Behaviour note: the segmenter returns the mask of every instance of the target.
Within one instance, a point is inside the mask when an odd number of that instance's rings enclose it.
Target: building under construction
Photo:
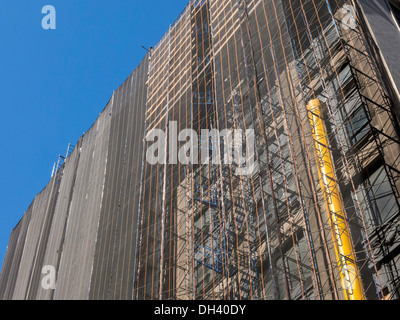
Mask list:
[[[194,0],[189,3],[158,44],[150,50],[140,65],[114,94],[92,127],[55,164],[50,182],[36,198],[12,233],[0,277],[0,299],[136,299],[191,300],[196,299],[253,300],[387,300],[400,298],[400,69],[398,58],[400,50],[400,0]],[[243,175],[243,162],[214,160],[229,157],[231,146],[242,143],[247,147],[235,156],[249,158],[255,166]],[[47,289],[42,284],[44,266],[54,266],[56,273],[56,288]],[[155,134],[159,132],[156,161],[149,161]],[[249,146],[249,140],[232,132],[254,133],[254,147]],[[181,132],[188,129],[198,135],[181,136]]]

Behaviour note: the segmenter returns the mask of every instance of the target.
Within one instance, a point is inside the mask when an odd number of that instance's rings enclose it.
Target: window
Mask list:
[[[207,92],[203,92],[195,93],[193,95],[194,99],[194,103],[201,104],[199,105],[205,104],[212,105],[213,103],[213,99],[212,90],[208,90]]]
[[[383,166],[380,166],[376,171],[369,175],[359,187],[357,192],[363,214],[368,213],[369,215],[368,220],[373,222],[373,224],[378,225],[382,224],[398,211],[397,203],[392,191],[386,172]]]
[[[196,26],[196,31],[198,35],[205,34],[203,33],[208,33],[208,23],[206,22],[202,23],[204,24],[200,24]]]
[[[346,63],[340,68],[338,76],[338,79],[334,79],[333,83],[336,91],[338,92],[339,96],[342,94],[342,91],[353,79],[352,73],[349,64]]]
[[[353,145],[357,143],[369,130],[368,121],[368,119],[363,108],[361,107],[355,111],[352,115],[351,114],[348,121],[346,124],[346,129],[348,133],[351,145]]]
[[[353,146],[365,136],[370,130],[368,123],[368,118],[366,113],[362,105],[361,99],[354,87],[346,96],[345,103],[339,108],[341,120],[345,129],[347,135],[348,145]]]
[[[203,56],[198,56],[198,65],[201,65],[202,63],[207,64],[210,62],[210,58],[208,55],[205,59]]]

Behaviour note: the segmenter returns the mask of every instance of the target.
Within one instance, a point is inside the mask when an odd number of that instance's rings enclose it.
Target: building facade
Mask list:
[[[400,32],[396,27],[396,1],[296,0],[194,0],[189,3],[158,44],[150,50],[141,64],[115,93],[93,126],[57,166],[50,183],[36,198],[12,233],[0,278],[0,299],[155,299],[176,300],[207,299],[318,300],[400,299],[400,243],[399,224],[400,186],[399,67],[394,64],[395,53],[379,36],[380,21],[392,26],[391,37],[400,43]],[[54,266],[57,279],[55,289],[43,289],[43,266]],[[374,4],[386,9],[377,21],[370,9]]]

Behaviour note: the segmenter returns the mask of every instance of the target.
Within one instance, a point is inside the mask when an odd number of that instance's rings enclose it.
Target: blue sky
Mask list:
[[[45,0],[3,0],[1,4],[0,17],[0,92],[2,116],[0,130],[1,143],[0,160],[0,269],[4,258],[10,234],[34,198],[48,183],[53,165],[59,154],[64,154],[69,143],[75,144],[81,135],[93,124],[113,93],[139,63],[146,53],[140,46],[154,46],[162,37],[170,25],[185,7],[189,0]],[[41,12],[44,5],[53,5],[56,10],[56,30],[43,30],[41,23],[44,16]]]

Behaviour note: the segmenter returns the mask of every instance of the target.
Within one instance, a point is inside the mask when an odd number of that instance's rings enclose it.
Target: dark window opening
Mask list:
[[[340,112],[343,123],[346,130],[349,145],[353,146],[363,138],[370,131],[369,120],[366,112],[364,108],[360,97],[357,91],[353,86],[353,90],[349,90],[346,96],[345,103],[339,108]]]
[[[380,165],[375,171],[366,173],[369,174],[359,186],[357,192],[363,214],[368,214],[369,221],[373,222],[374,225],[378,226],[386,221],[396,213],[398,212],[398,205],[389,180],[383,165]]]
[[[396,21],[397,25],[399,28],[400,30],[400,0],[389,0],[388,2],[391,8],[393,16]]]
[[[348,133],[351,145],[355,145],[361,138],[365,136],[366,133],[370,130],[369,126],[368,119],[364,110],[361,106],[359,109],[355,111],[351,116],[350,114],[349,120],[346,124],[346,129]]]

